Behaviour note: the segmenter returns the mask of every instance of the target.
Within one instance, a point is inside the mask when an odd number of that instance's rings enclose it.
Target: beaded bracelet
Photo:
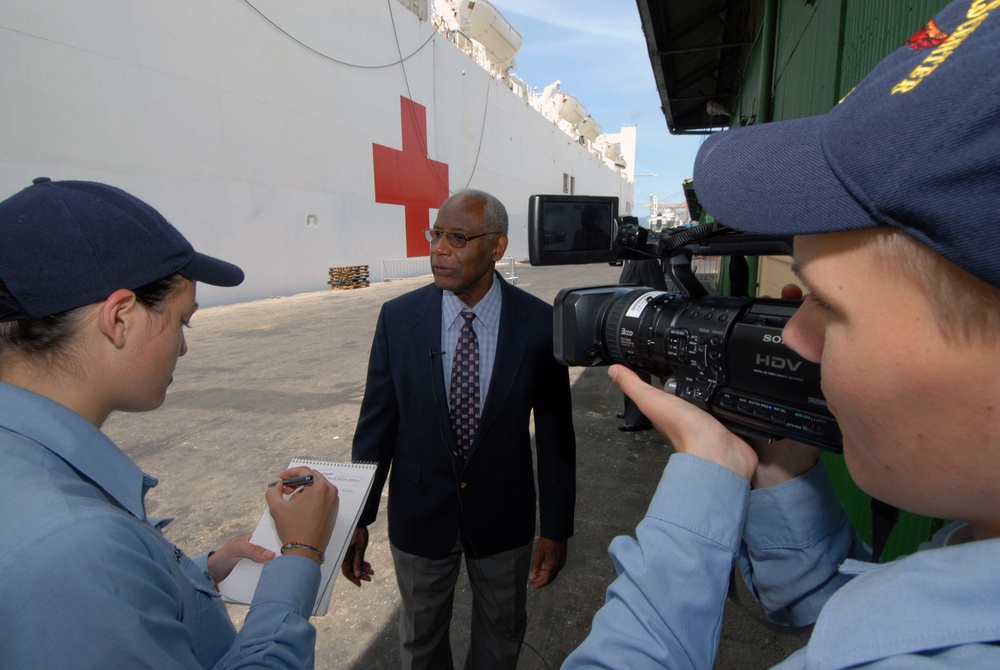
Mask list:
[[[286,550],[291,549],[303,549],[311,552],[317,556],[319,560],[319,564],[322,565],[325,558],[323,552],[316,548],[310,545],[297,542],[290,542],[283,545],[280,549],[280,553],[284,555]]]

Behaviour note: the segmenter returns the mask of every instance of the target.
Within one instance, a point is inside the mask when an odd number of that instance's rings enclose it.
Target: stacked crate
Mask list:
[[[351,289],[365,287],[369,286],[369,269],[367,265],[362,265],[358,266],[348,266],[333,268],[329,268],[329,280],[327,283],[331,286],[331,290],[338,290]]]

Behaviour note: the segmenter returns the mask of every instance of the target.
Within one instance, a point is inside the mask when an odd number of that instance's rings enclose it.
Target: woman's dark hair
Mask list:
[[[7,348],[15,348],[27,353],[38,355],[55,355],[61,352],[66,343],[77,328],[80,307],[46,317],[35,319],[26,319],[0,323],[0,352]],[[139,303],[154,311],[159,311],[163,305],[179,284],[181,275],[175,274],[133,290]],[[10,300],[14,298],[0,280],[0,296]]]
[[[133,290],[139,302],[149,309],[156,311],[160,311],[167,300],[174,292],[178,287],[182,278],[181,274],[175,274]]]

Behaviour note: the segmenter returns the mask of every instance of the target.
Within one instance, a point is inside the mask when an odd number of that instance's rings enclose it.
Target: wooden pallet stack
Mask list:
[[[366,287],[369,285],[369,269],[367,265],[361,265],[359,266],[348,266],[333,268],[329,268],[329,280],[327,283],[331,286],[331,290],[342,290]]]

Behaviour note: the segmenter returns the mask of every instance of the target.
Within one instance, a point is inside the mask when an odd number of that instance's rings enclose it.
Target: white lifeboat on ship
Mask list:
[[[497,64],[501,71],[505,71],[511,64],[522,43],[521,35],[488,0],[437,0],[439,14],[453,16],[457,22],[458,28],[466,37],[481,44],[486,51],[489,58]]]
[[[592,143],[601,135],[602,129],[599,123],[590,116],[578,99],[571,95],[557,90],[561,82],[557,81],[546,87],[542,95],[531,104],[554,123],[568,135],[575,139],[583,139]]]
[[[565,93],[559,92],[551,97],[551,104],[559,119],[563,120],[574,126],[576,126],[583,122],[587,115],[585,109],[579,101],[574,97]]]
[[[612,141],[607,135],[600,135],[594,143],[594,148],[603,155],[606,160],[615,165],[622,157],[622,153],[619,145],[616,141]]]
[[[602,128],[599,123],[594,120],[592,116],[587,115],[581,123],[577,124],[577,129],[581,135],[591,142],[594,142],[602,134]]]

